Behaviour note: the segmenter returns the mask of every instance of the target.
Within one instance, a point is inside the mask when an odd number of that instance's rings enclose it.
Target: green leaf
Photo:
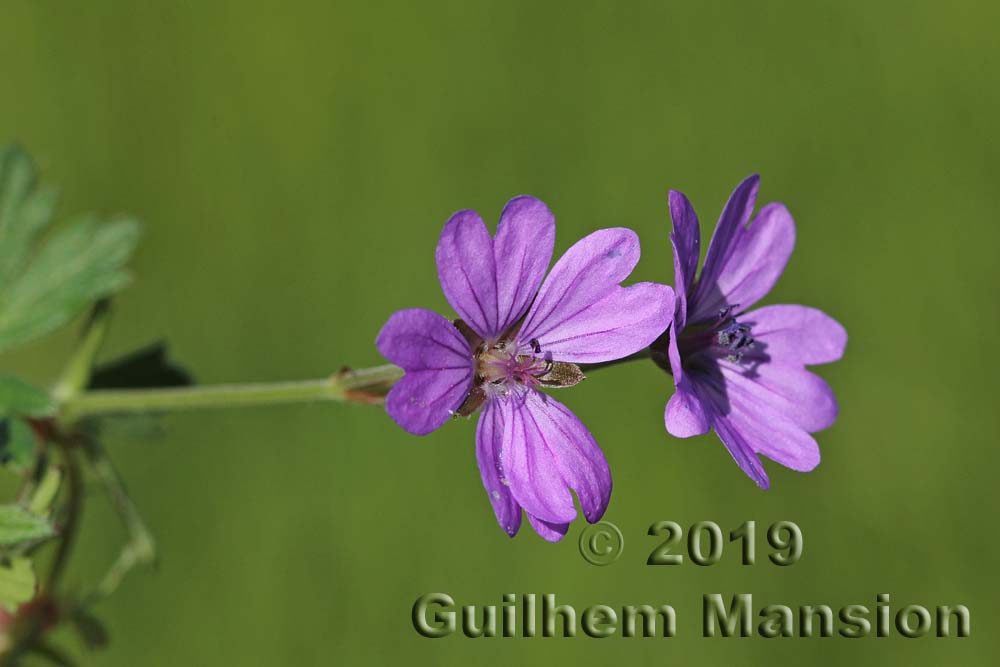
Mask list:
[[[0,546],[11,546],[50,537],[55,533],[49,521],[16,504],[5,504],[0,506]]]
[[[13,557],[4,562],[0,562],[0,605],[8,612],[13,613],[19,605],[29,601],[34,597],[36,586],[36,579],[31,560],[25,557]]]
[[[129,282],[129,276],[123,266],[131,254],[138,237],[138,225],[129,219],[98,226],[92,217],[78,221],[61,232],[44,247],[24,273],[0,295],[0,351],[44,335],[64,324],[94,301],[118,291]]]
[[[43,390],[36,388],[13,376],[0,376],[0,415],[18,415],[34,417],[44,416],[53,414],[57,408],[48,393]]]
[[[30,159],[18,148],[8,148],[0,152],[0,351],[46,334],[64,324],[93,302],[117,292],[129,282],[129,276],[124,267],[138,240],[138,225],[134,220],[122,219],[100,225],[93,216],[81,218],[49,239],[34,256],[30,257],[31,249],[40,233],[51,221],[55,198],[50,191],[34,191],[35,174]]]
[[[54,414],[56,407],[48,393],[32,386],[15,377],[9,376],[0,376],[0,463],[18,473],[33,464],[37,446],[34,430],[18,416],[39,417]]]

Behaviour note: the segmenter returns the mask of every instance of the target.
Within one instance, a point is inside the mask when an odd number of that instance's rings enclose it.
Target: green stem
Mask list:
[[[323,401],[378,403],[382,401],[389,387],[402,376],[403,370],[393,365],[384,365],[358,370],[346,370],[324,379],[293,382],[234,385],[216,385],[153,389],[84,391],[66,398],[61,407],[61,419],[71,422],[84,417],[169,412],[198,409],[225,408]]]
[[[83,482],[79,462],[72,448],[60,442],[59,449],[64,456],[66,489],[65,515],[56,553],[51,564],[46,582],[45,589],[51,593],[55,588],[61,574],[67,564],[70,553],[74,544],[84,497],[82,486]]]
[[[96,477],[105,489],[124,524],[128,534],[128,540],[120,552],[119,556],[106,573],[93,592],[84,599],[83,606],[94,603],[111,595],[118,587],[128,572],[137,565],[153,563],[155,559],[155,541],[126,490],[123,482],[98,441],[91,438],[84,438],[81,444],[87,459]]]
[[[53,397],[59,402],[65,401],[79,392],[88,384],[93,370],[94,362],[106,336],[109,324],[111,308],[110,300],[102,300],[94,305],[84,329],[83,335],[60,379],[52,391]]]

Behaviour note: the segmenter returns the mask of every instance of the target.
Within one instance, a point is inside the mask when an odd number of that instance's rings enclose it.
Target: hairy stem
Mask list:
[[[154,389],[84,391],[67,398],[61,405],[61,419],[69,422],[92,416],[155,413],[200,409],[241,407],[322,401],[381,403],[389,389],[403,374],[402,369],[393,365],[384,365],[356,370],[344,370],[327,378],[294,382],[235,385],[215,385]]]

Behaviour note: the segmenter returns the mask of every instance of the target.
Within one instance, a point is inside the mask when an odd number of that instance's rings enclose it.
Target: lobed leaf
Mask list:
[[[91,215],[78,220],[49,239],[32,258],[31,251],[41,232],[51,223],[56,195],[50,190],[35,190],[35,170],[29,158],[18,148],[7,148],[0,151],[0,351],[44,335],[64,324],[93,302],[117,292],[130,281],[124,266],[135,248],[139,233],[138,224],[129,218],[101,224]]]
[[[123,220],[99,226],[93,219],[84,219],[64,230],[47,244],[17,281],[6,287],[0,297],[0,351],[46,334],[64,324],[94,301],[118,291],[128,283],[130,277],[123,267],[134,248],[138,235],[138,225],[132,220]]]

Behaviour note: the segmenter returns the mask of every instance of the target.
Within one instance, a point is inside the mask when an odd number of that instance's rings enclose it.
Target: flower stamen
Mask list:
[[[715,343],[716,347],[727,353],[727,360],[736,363],[740,362],[744,354],[753,348],[755,342],[750,333],[751,329],[749,325],[737,321],[735,317],[731,316],[732,311],[738,306],[734,303],[719,311],[719,317],[713,328],[715,332]]]

